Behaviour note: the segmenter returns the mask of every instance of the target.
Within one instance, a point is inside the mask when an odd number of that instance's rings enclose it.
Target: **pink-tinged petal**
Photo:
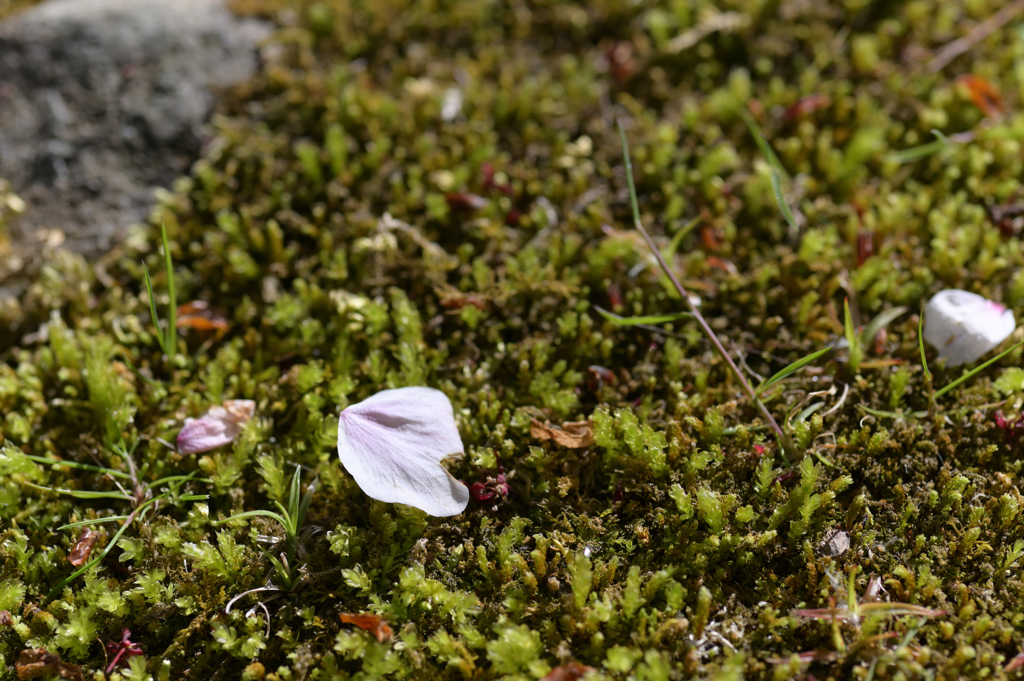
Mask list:
[[[236,439],[246,424],[253,416],[255,408],[255,402],[251,400],[227,400],[220,406],[213,406],[198,419],[187,419],[177,438],[177,445],[179,453],[190,454],[205,452],[230,443]]]
[[[939,350],[939,358],[947,359],[947,367],[954,367],[975,361],[996,347],[1015,330],[1014,313],[999,304],[976,294],[961,290],[952,289],[938,292],[928,303],[925,312],[924,339]]]
[[[382,391],[361,402],[344,409],[339,417],[338,449],[342,464],[369,497],[385,502],[408,504],[436,517],[458,515],[466,508],[469,498],[469,489],[450,475],[440,462],[444,458],[464,451],[450,400],[440,391],[424,387],[408,387]]]

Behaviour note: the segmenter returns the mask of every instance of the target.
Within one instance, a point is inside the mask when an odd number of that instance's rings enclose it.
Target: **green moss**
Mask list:
[[[1023,407],[1019,351],[942,398],[935,417],[911,417],[928,406],[914,315],[903,315],[864,348],[858,372],[828,357],[774,385],[764,397],[776,419],[790,423],[801,459],[788,462],[692,319],[647,328],[615,326],[592,310],[595,305],[626,315],[675,313],[681,306],[630,224],[613,118],[627,125],[644,222],[747,376],[765,376],[843,336],[843,298],[850,299],[852,328],[899,304],[916,311],[934,290],[956,286],[994,297],[1024,314],[1024,257],[1017,228],[994,225],[984,207],[1014,203],[1021,184],[1020,42],[1011,23],[936,74],[914,63],[921,48],[936,50],[1000,8],[999,2],[793,5],[774,3],[495,3],[458,0],[444,5],[260,0],[235,4],[281,25],[259,76],[222,100],[208,152],[162,199],[152,221],[104,259],[102,278],[82,259],[58,254],[2,317],[0,377],[0,605],[15,621],[0,631],[0,655],[8,665],[26,645],[50,648],[95,676],[105,667],[101,644],[129,628],[145,649],[121,678],[538,678],[557,665],[579,660],[608,679],[747,678],[996,678],[1024,644],[1019,436],[993,424],[996,407],[1012,421]],[[384,387],[434,385],[452,398],[467,454],[449,469],[468,484],[506,475],[511,493],[444,520],[366,499],[334,455],[338,412]],[[129,512],[124,501],[59,497],[25,484],[110,493],[114,480],[64,463],[126,467],[110,447],[132,441],[143,481],[195,472],[177,496],[134,519],[104,562],[57,594],[78,529],[60,526]],[[173,367],[166,363],[148,317],[140,259],[154,272],[157,301],[166,289],[158,238],[161,219],[170,235],[179,300],[202,300],[223,311],[231,327],[221,335],[182,328]],[[226,399],[254,399],[258,412],[233,445],[195,457],[169,449],[183,421]],[[854,602],[875,576],[887,590],[881,597],[947,611],[940,619],[866,617],[857,622],[805,621],[791,611]],[[287,502],[294,467],[319,480],[284,583],[274,562],[287,555],[279,522],[263,517],[225,518]],[[574,450],[530,438],[530,420],[591,421],[595,445]],[[984,119],[955,79],[965,72],[985,75],[1011,104],[1000,122]],[[768,167],[740,114],[749,108],[790,176],[780,186],[796,227],[779,215]],[[931,129],[975,134],[901,164],[887,155],[935,140]],[[389,642],[339,621],[338,613],[381,614],[395,631]],[[847,534],[851,548],[837,556],[823,546],[836,529]],[[458,195],[481,197],[484,205],[466,211]],[[933,364],[938,387],[957,375]],[[857,406],[908,415],[882,419]],[[203,502],[176,503],[183,494],[209,495]],[[0,187],[0,220],[12,207]],[[793,656],[822,650],[814,663]]]

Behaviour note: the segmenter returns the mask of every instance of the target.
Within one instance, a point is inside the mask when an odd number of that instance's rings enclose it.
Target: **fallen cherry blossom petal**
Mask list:
[[[77,567],[83,564],[87,561],[94,546],[101,536],[101,532],[92,530],[87,528],[83,528],[82,532],[68,554],[67,560],[73,565]]]
[[[557,444],[569,448],[582,448],[594,444],[591,421],[569,422],[564,422],[560,428],[542,423],[536,419],[532,419],[530,426],[531,436],[541,440],[554,440]]]
[[[365,613],[355,614],[345,613],[341,613],[340,618],[341,622],[347,624],[352,624],[371,633],[379,642],[383,642],[392,638],[393,634],[393,630],[388,624],[380,615]]]
[[[954,367],[975,361],[997,346],[1015,330],[1014,313],[1000,304],[973,293],[961,290],[949,289],[938,292],[928,303],[925,310],[924,340],[939,350],[939,359],[947,359],[947,367]]]
[[[255,402],[251,400],[227,400],[220,406],[213,406],[198,419],[187,419],[177,438],[177,445],[179,453],[188,454],[205,452],[230,443],[236,439],[245,425],[253,416],[255,409]]]
[[[453,477],[440,463],[445,457],[463,453],[464,449],[455,421],[453,408],[445,393],[426,387],[407,387],[382,391],[342,411],[338,426],[338,451],[342,464],[368,496],[384,502],[408,504],[434,516],[450,516],[460,514],[466,507],[470,497],[468,488]]]

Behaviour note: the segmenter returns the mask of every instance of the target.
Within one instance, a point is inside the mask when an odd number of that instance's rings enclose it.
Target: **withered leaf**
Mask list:
[[[1004,103],[1000,92],[991,82],[979,76],[970,74],[959,77],[958,81],[966,87],[973,103],[984,115],[990,118],[998,117],[1004,110]]]
[[[531,436],[541,440],[554,440],[557,444],[569,448],[580,448],[587,447],[593,444],[592,421],[588,420],[576,422],[563,422],[560,429],[549,424],[543,424],[536,419],[532,419],[530,427]]]
[[[596,669],[576,662],[572,662],[568,664],[556,667],[540,680],[543,681],[577,681],[582,678],[588,673]]]
[[[13,624],[13,619],[11,613],[7,610],[0,610],[0,626],[9,626]]]
[[[393,635],[393,630],[381,616],[375,614],[365,613],[356,614],[346,613],[341,613],[340,618],[342,623],[351,624],[368,631],[376,637],[379,642],[390,640]]]
[[[101,536],[101,532],[83,528],[83,529],[78,539],[71,549],[67,557],[69,562],[76,567],[82,565],[87,561],[94,546]]]
[[[179,307],[177,311],[175,324],[177,328],[191,328],[201,331],[215,331],[222,332],[228,330],[230,324],[221,312],[212,308],[206,301],[191,301]]]
[[[49,652],[44,649],[26,649],[20,652],[15,668],[19,680],[31,679],[51,674],[56,674],[61,678],[70,681],[84,681],[81,671],[79,667],[62,661],[59,655]]]

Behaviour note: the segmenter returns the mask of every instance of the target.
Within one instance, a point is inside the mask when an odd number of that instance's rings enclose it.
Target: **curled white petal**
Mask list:
[[[469,500],[469,489],[451,475],[440,463],[442,459],[464,451],[450,400],[440,391],[424,387],[407,387],[382,391],[342,411],[338,428],[338,451],[342,464],[368,496],[384,502],[408,504],[435,516],[452,516],[463,512]]]
[[[255,402],[251,400],[227,400],[220,406],[213,406],[198,419],[187,419],[177,438],[178,452],[188,454],[205,452],[230,443],[240,434],[245,424],[252,418],[255,408]]]
[[[928,302],[925,312],[924,339],[939,350],[939,359],[946,358],[948,367],[954,367],[975,361],[1005,340],[1015,330],[1015,320],[1012,312],[1000,304],[973,293],[961,290],[950,289],[941,291]]]

